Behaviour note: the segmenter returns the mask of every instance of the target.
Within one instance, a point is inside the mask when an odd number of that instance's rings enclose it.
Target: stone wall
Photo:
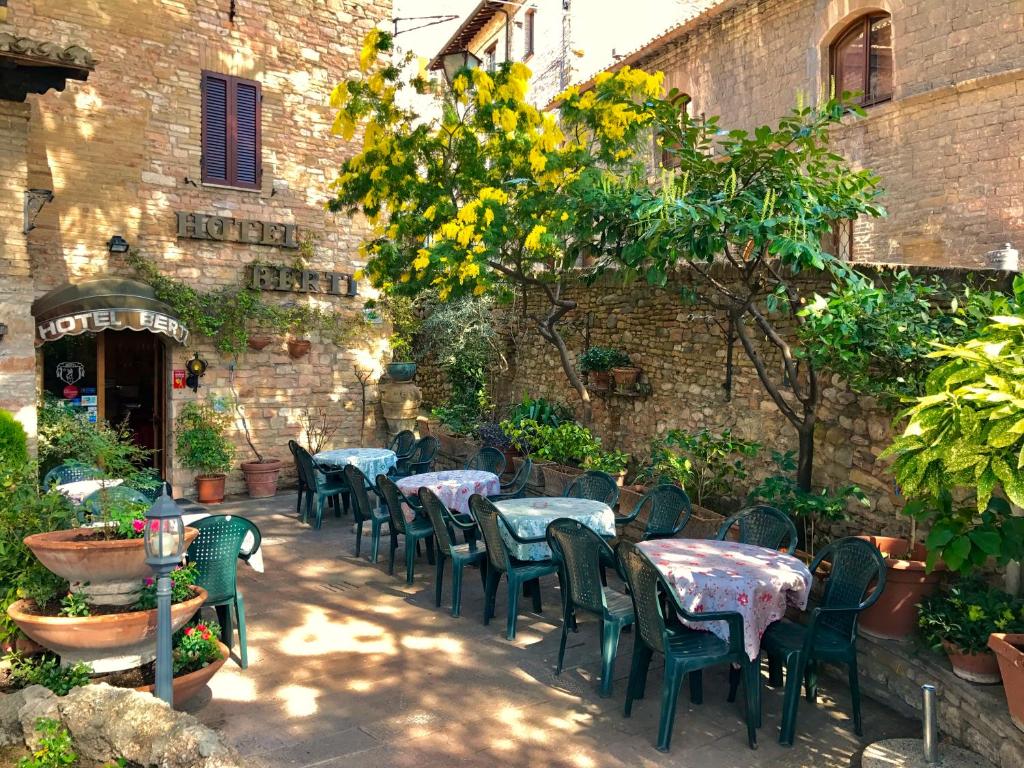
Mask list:
[[[27,174],[22,154],[20,186],[54,189],[55,200],[44,209],[28,239],[35,297],[64,282],[109,275],[133,275],[122,259],[107,253],[106,240],[118,233],[164,273],[203,291],[241,285],[252,261],[293,264],[297,252],[268,246],[176,238],[175,210],[296,224],[300,239],[310,239],[315,247],[305,258],[308,269],[352,273],[363,261],[357,252],[367,224],[324,209],[328,188],[343,160],[360,148],[361,137],[347,143],[329,133],[333,115],[327,98],[336,81],[355,74],[357,52],[368,29],[391,16],[391,0],[266,0],[238,5],[235,19],[228,18],[228,4],[214,0],[109,1],[100,5],[48,0],[11,0],[9,17],[0,30],[90,49],[99,64],[86,83],[72,83],[65,91],[31,98]],[[209,394],[228,394],[232,376],[257,444],[268,455],[287,458],[286,440],[301,439],[298,417],[304,407],[326,407],[341,425],[333,441],[338,447],[360,442],[360,388],[353,365],[379,366],[387,344],[379,327],[340,345],[313,336],[311,354],[292,361],[281,337],[261,352],[247,352],[236,362],[220,357],[208,341],[195,334],[189,348],[167,347],[168,426],[184,401]],[[202,184],[200,79],[203,69],[253,79],[262,83],[262,190],[251,191]],[[189,390],[170,390],[171,373],[197,352],[211,363],[197,396]],[[270,301],[313,301],[343,314],[355,326],[360,322],[362,298],[268,294]],[[370,387],[366,441],[376,443],[375,388]],[[192,477],[176,465],[169,474],[177,492],[188,492]],[[18,326],[18,341],[8,338],[0,350],[22,349],[29,329]],[[8,171],[6,140],[0,143],[5,197]],[[228,492],[243,488],[238,470],[230,474]],[[249,454],[240,431],[235,432],[241,460]],[[35,393],[18,394],[19,405],[31,407]],[[173,457],[173,440],[169,435],[165,448]]]

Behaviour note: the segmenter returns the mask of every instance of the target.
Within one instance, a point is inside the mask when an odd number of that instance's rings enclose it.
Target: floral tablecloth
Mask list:
[[[112,488],[121,485],[124,481],[120,479],[87,479],[57,485],[56,488],[59,492],[76,504],[81,504],[85,498],[95,492],[104,488]]]
[[[518,537],[529,538],[544,536],[549,523],[558,518],[570,518],[578,521],[605,537],[612,537],[616,534],[614,511],[603,502],[588,499],[568,498],[532,497],[499,501],[495,504]],[[536,561],[549,559],[552,555],[547,543],[524,544],[516,541],[502,525],[501,533],[513,557],[523,560]]]
[[[762,635],[769,625],[783,617],[788,605],[803,610],[807,605],[812,579],[809,569],[798,559],[789,555],[757,546],[728,541],[682,539],[662,539],[642,542],[636,546],[644,551],[680,597],[682,605],[692,613],[727,611],[738,612],[743,618],[745,648],[752,661],[758,658]],[[723,622],[685,623],[693,628],[710,631],[723,639],[728,639],[728,626]]]
[[[378,474],[385,474],[396,465],[396,454],[391,450],[379,448],[352,448],[322,451],[313,456],[314,460],[322,470],[336,470],[343,469],[345,465],[350,464],[357,466],[371,482],[375,482]]]
[[[500,480],[496,474],[479,470],[452,470],[413,475],[396,481],[399,488],[406,496],[415,497],[420,487],[426,487],[433,491],[451,512],[469,513],[469,498],[474,494],[480,494],[484,496],[494,495],[500,492]],[[406,518],[410,519],[411,510],[406,510]]]

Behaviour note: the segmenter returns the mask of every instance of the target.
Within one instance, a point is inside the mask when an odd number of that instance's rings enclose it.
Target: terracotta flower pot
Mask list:
[[[566,465],[551,463],[543,466],[542,470],[544,478],[544,496],[559,497],[564,495],[565,491],[575,478],[584,473],[583,469]]]
[[[204,688],[209,681],[220,669],[225,664],[230,653],[230,649],[224,644],[218,641],[218,645],[222,655],[221,659],[217,660],[198,670],[174,677],[172,682],[173,694],[172,699],[174,708],[179,709]],[[135,689],[144,693],[154,693],[155,685],[137,686]]]
[[[284,463],[276,459],[266,459],[262,462],[255,461],[243,462],[241,466],[245,479],[249,496],[253,498],[262,498],[273,497],[276,493],[279,475]]]
[[[71,583],[74,590],[84,592],[91,603],[99,605],[122,605],[135,603],[143,579],[152,575],[152,571],[145,561],[144,542],[143,538],[114,540],[82,539],[83,529],[71,529],[34,534],[25,538],[24,543],[48,570]],[[199,530],[186,526],[185,533],[186,546],[198,537]]]
[[[267,347],[272,341],[272,336],[260,334],[258,335],[249,335],[247,343],[249,348],[255,351],[259,351]]]
[[[633,367],[616,367],[611,370],[611,375],[617,390],[621,392],[631,392],[636,390],[639,377],[641,372],[639,368]]]
[[[591,389],[599,391],[606,391],[610,389],[611,375],[609,371],[591,371],[589,374]]]
[[[32,639],[60,656],[63,665],[69,665],[81,661],[91,665],[95,673],[104,673],[133,668],[153,660],[155,656],[157,609],[114,614],[82,617],[42,616],[27,611],[28,601],[20,599],[7,608],[8,614],[19,628]],[[206,601],[207,592],[196,586],[196,596],[187,601],[171,605],[172,625],[174,631],[185,625]]]
[[[303,357],[309,353],[311,346],[311,341],[307,339],[289,339],[287,343],[289,356],[293,359],[298,359]]]
[[[885,589],[877,602],[860,615],[859,628],[864,634],[881,639],[904,640],[916,631],[918,615],[918,606],[921,600],[935,591],[946,568],[940,562],[932,573],[926,573],[925,566],[926,549],[921,545],[916,544],[908,560],[908,542],[904,539],[880,536],[864,536],[863,538],[876,545],[886,558],[887,568]]]
[[[942,644],[952,666],[954,674],[963,679],[976,684],[997,684],[1001,680],[999,663],[995,654],[988,651],[975,654],[969,654],[962,651],[958,646],[951,642],[943,640]]]
[[[222,474],[216,475],[201,475],[196,477],[197,501],[202,504],[213,504],[222,502],[225,494],[225,487],[226,475]]]
[[[996,656],[1000,670],[1011,719],[1017,728],[1024,732],[1024,634],[1013,634],[995,633],[989,636],[988,644]]]

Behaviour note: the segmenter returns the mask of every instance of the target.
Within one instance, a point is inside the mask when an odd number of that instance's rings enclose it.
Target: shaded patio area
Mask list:
[[[385,561],[371,566],[365,555],[355,558],[351,518],[326,517],[321,531],[301,524],[294,518],[294,493],[285,491],[274,499],[230,501],[210,511],[245,515],[262,528],[266,573],[238,567],[248,618],[249,668],[242,671],[232,659],[189,708],[205,723],[220,730],[254,765],[271,766],[559,766],[616,768],[642,766],[835,768],[849,766],[866,742],[916,734],[916,724],[866,698],[864,740],[852,734],[847,687],[823,676],[818,706],[802,703],[794,748],[776,744],[782,691],[764,687],[764,721],[756,753],[747,748],[740,703],[727,704],[725,669],[705,674],[703,705],[691,706],[687,690],[681,696],[671,752],[665,756],[654,749],[663,669],[655,659],[644,700],[637,702],[630,720],[621,715],[633,638],[625,634],[619,652],[613,697],[601,700],[596,689],[600,658],[597,623],[583,615],[578,634],[570,635],[564,672],[554,676],[560,614],[556,579],[543,579],[544,614],[522,613],[515,642],[504,640],[504,589],[498,591],[497,620],[482,626],[482,589],[474,571],[466,573],[462,618],[452,619],[446,602],[434,608],[433,567],[419,559],[414,586],[387,575]]]

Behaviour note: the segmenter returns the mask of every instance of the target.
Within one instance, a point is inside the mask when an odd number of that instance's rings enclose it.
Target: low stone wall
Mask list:
[[[32,686],[12,694],[0,694],[0,746],[25,743],[31,750],[38,747],[38,736],[35,725],[39,717],[59,721],[70,733],[75,750],[82,759],[104,763],[122,757],[133,763],[164,768],[241,768],[246,764],[234,750],[223,743],[220,736],[190,715],[172,710],[152,695],[102,684],[74,688],[67,696],[59,697],[42,686]]]
[[[863,636],[859,640],[859,665],[862,689],[864,693],[912,718],[920,719],[922,702],[921,686],[928,683],[937,686],[939,726],[941,735],[982,755],[998,768],[1019,768],[1024,765],[1024,734],[1014,726],[1009,716],[1004,690],[1000,685],[989,686],[971,684],[954,675],[945,657],[913,642],[885,641]],[[830,670],[846,684],[846,670]],[[873,726],[871,722],[865,722],[865,731],[870,737]]]

